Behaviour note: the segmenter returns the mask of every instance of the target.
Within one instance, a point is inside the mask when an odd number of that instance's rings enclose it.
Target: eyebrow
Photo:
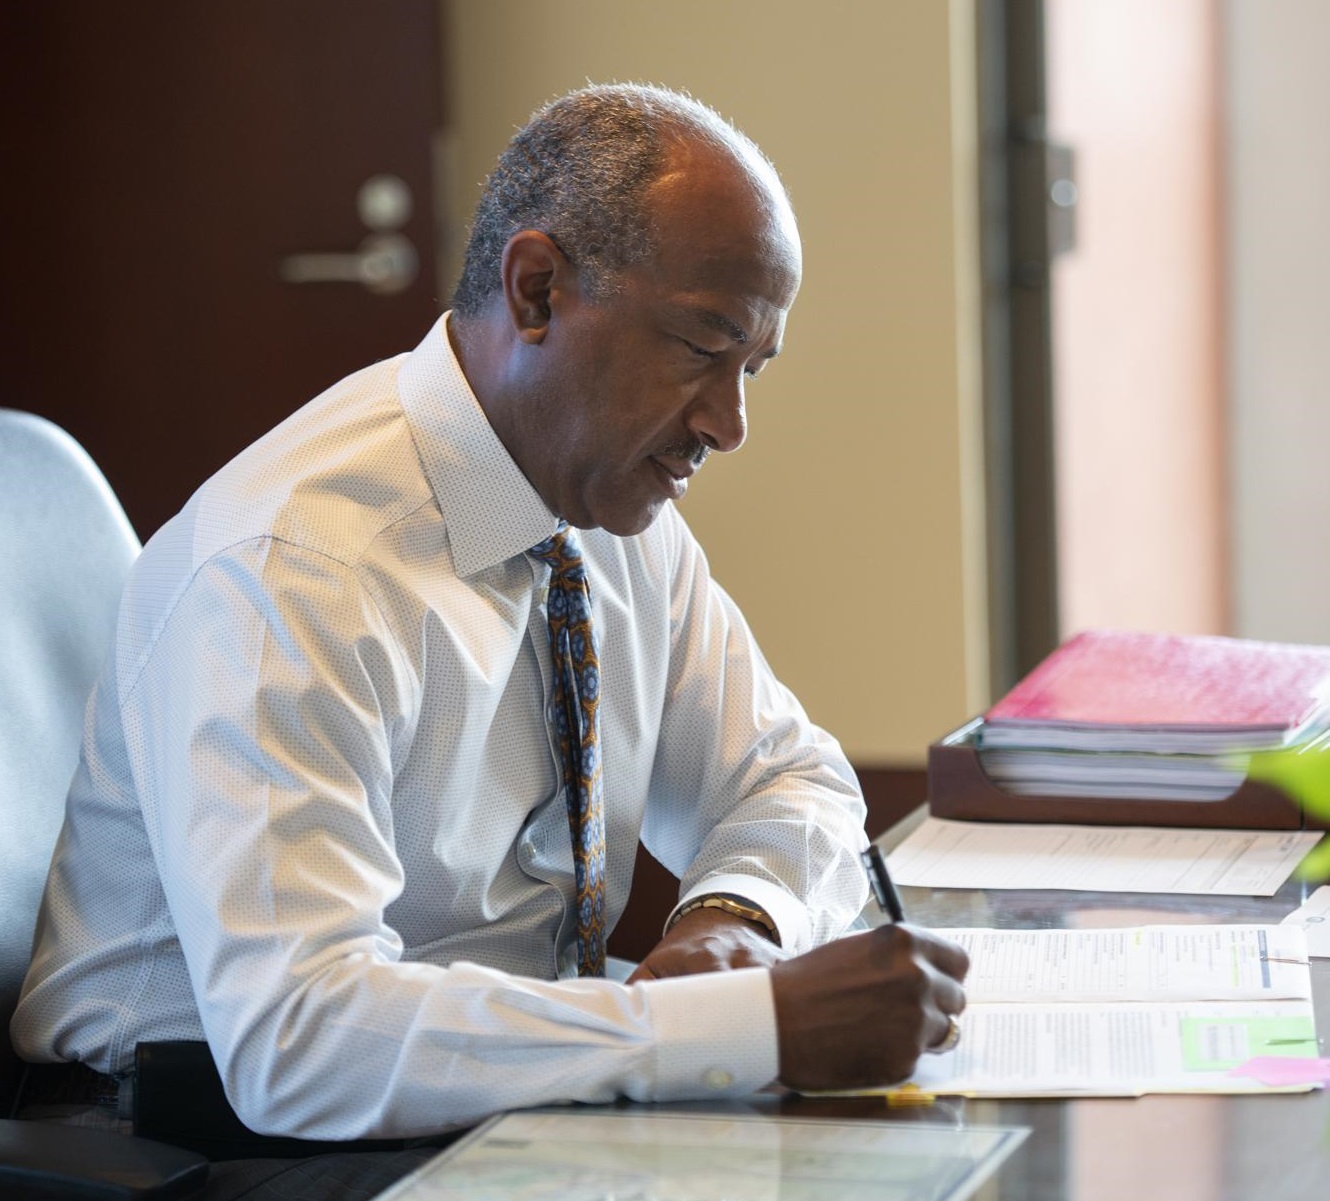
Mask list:
[[[735,342],[744,346],[750,341],[748,332],[736,322],[724,314],[714,310],[699,308],[690,311],[700,322],[710,328],[726,334]],[[780,353],[781,347],[775,346],[763,353],[763,358],[772,359]]]

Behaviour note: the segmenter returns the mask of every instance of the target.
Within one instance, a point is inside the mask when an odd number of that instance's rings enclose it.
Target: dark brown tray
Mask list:
[[[1227,796],[1213,801],[1193,801],[1020,795],[1002,790],[985,773],[974,741],[984,720],[977,717],[929,746],[927,767],[930,812],[936,817],[960,820],[1089,825],[1118,825],[1282,830],[1330,828],[1326,820],[1308,815],[1282,791],[1262,783],[1247,780]]]

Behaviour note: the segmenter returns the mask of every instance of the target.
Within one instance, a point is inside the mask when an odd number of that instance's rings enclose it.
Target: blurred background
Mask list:
[[[750,389],[750,443],[700,476],[683,509],[777,670],[817,720],[839,736],[867,782],[919,800],[926,745],[980,710],[1066,635],[1092,624],[1330,642],[1330,560],[1316,531],[1330,509],[1329,351],[1320,292],[1330,271],[1330,152],[1321,122],[1330,102],[1330,7],[1317,0],[699,0],[227,0],[6,0],[0,7],[2,405],[44,413],[70,430],[101,464],[144,540],[233,453],[347,371],[414,346],[446,305],[478,186],[508,136],[542,100],[589,81],[648,80],[690,90],[755,137],[780,168],[801,219],[807,273],[780,362]]]

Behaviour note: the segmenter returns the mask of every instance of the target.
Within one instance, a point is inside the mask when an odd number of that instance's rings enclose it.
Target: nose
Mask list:
[[[735,379],[715,382],[696,397],[688,415],[688,425],[690,432],[712,451],[726,452],[737,450],[746,439],[746,419],[744,381],[742,374]]]

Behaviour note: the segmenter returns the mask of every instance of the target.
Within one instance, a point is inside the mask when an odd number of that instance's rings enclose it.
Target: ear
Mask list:
[[[534,345],[544,340],[550,324],[553,305],[560,294],[567,294],[575,278],[575,268],[548,236],[535,230],[524,230],[514,234],[507,242],[501,259],[501,275],[504,299],[514,330],[523,342]]]

